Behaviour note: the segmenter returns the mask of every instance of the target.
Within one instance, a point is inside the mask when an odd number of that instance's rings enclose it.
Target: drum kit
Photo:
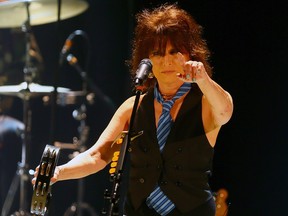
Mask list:
[[[53,94],[56,93],[57,103],[61,105],[82,103],[77,116],[79,121],[81,121],[81,127],[85,129],[85,125],[83,125],[85,108],[84,102],[91,99],[91,94],[87,94],[86,90],[76,92],[64,87],[46,86],[35,83],[33,79],[35,72],[32,67],[30,50],[31,46],[31,26],[39,25],[61,21],[78,15],[86,11],[89,6],[87,2],[83,0],[0,0],[0,28],[16,28],[21,27],[23,32],[25,33],[26,43],[25,64],[23,71],[24,81],[17,85],[8,85],[0,86],[0,95],[18,97],[23,101],[23,120],[24,126],[22,140],[21,160],[18,165],[17,171],[9,190],[8,195],[4,203],[1,214],[3,216],[8,216],[14,198],[13,197],[19,185],[20,196],[19,211],[15,212],[14,215],[30,215],[27,209],[29,204],[26,202],[30,200],[27,196],[27,187],[30,182],[31,176],[28,169],[28,162],[30,145],[31,127],[31,121],[32,111],[30,107],[30,99],[36,97],[42,97],[45,103],[53,98]],[[71,148],[78,149],[79,145],[73,145]],[[61,142],[57,145],[61,147]],[[67,148],[71,147],[70,144]],[[85,132],[79,136],[85,134]]]

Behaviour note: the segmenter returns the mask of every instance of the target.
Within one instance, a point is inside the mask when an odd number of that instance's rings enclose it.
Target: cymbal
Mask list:
[[[58,17],[57,12],[58,14],[58,7],[57,0],[0,0],[0,28],[8,28],[21,27],[27,19],[27,13],[26,4],[29,3],[30,25],[38,25],[56,22]],[[88,3],[84,0],[61,0],[61,11],[60,20],[67,19],[80,14],[85,11],[89,7]]]
[[[26,82],[22,82],[21,84],[17,85],[12,85],[0,86],[0,95],[15,96],[17,96],[23,99],[25,99],[31,97],[47,95],[52,94],[50,93],[54,92],[54,87],[52,86],[45,86],[34,83],[32,83],[28,85],[27,84]],[[61,87],[57,87],[57,92],[61,92],[62,93],[71,91],[69,90],[71,89]]]

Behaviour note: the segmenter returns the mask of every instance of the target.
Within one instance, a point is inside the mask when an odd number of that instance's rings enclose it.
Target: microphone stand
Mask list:
[[[74,148],[80,150],[77,152],[73,152],[76,153],[80,153],[86,150],[86,148],[85,144],[87,140],[89,132],[89,128],[86,124],[86,105],[87,104],[83,103],[78,110],[74,110],[73,112],[73,116],[76,120],[80,121],[80,125],[78,129],[79,135],[79,139],[78,139],[74,136],[73,143],[74,144],[62,144],[58,142],[55,143],[56,146],[62,146],[62,148],[68,148],[72,149]],[[84,215],[84,211],[82,210],[87,210],[91,216],[97,216],[95,211],[94,210],[89,204],[84,202],[84,191],[85,187],[83,178],[77,180],[78,181],[77,202],[72,204],[69,208],[65,211],[64,216],[75,215],[79,216],[83,216]],[[88,82],[88,77],[86,72],[78,65],[77,61],[73,64],[71,63],[72,59],[69,60],[69,59],[67,55],[67,59],[70,64],[75,67],[77,71],[80,75],[82,79],[82,90],[85,94],[86,95],[87,94]],[[74,56],[74,60],[78,60],[75,58]]]
[[[132,137],[132,130],[135,117],[140,97],[141,93],[142,95],[142,90],[136,89],[136,94],[134,103],[131,115],[130,124],[127,135],[125,137],[121,146],[119,157],[119,159],[117,163],[115,174],[113,176],[113,184],[111,193],[109,193],[106,189],[104,195],[104,199],[110,199],[110,205],[108,211],[108,216],[112,216],[119,215],[119,211],[120,189],[124,167],[126,160],[128,151]],[[104,208],[104,210],[102,210],[102,214],[106,216],[107,212]],[[139,134],[140,136],[143,132]]]
[[[94,93],[97,95],[104,101],[109,105],[109,109],[110,107],[112,111],[117,110],[116,109],[115,105],[109,97],[103,93],[101,89],[91,80],[87,74],[87,72],[83,70],[81,66],[79,64],[77,59],[74,55],[70,54],[66,57],[67,62],[76,69],[76,70],[81,77],[83,81],[83,89],[88,89],[89,87],[92,91]]]

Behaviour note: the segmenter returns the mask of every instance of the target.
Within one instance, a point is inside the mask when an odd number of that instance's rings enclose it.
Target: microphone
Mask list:
[[[61,66],[63,62],[67,55],[67,53],[69,53],[71,48],[73,44],[73,41],[72,40],[74,39],[75,35],[74,31],[73,33],[69,35],[69,36],[66,40],[60,54],[60,64]]]
[[[69,35],[65,42],[60,54],[60,58],[59,62],[61,66],[62,65],[65,59],[69,53],[73,45],[73,39],[78,35],[82,35],[86,37],[86,33],[81,30],[77,30],[75,31]]]
[[[135,86],[140,86],[145,82],[148,77],[149,73],[151,73],[152,69],[152,63],[150,59],[142,59],[140,63],[136,72],[136,77],[135,75],[134,82]]]

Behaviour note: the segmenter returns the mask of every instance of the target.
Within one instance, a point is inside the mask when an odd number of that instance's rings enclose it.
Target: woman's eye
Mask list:
[[[178,53],[178,50],[174,49],[172,49],[172,51],[171,49],[169,53],[172,55],[174,55]]]
[[[151,54],[152,58],[154,56],[159,56],[160,55],[158,51],[154,51],[156,52],[152,52]]]

